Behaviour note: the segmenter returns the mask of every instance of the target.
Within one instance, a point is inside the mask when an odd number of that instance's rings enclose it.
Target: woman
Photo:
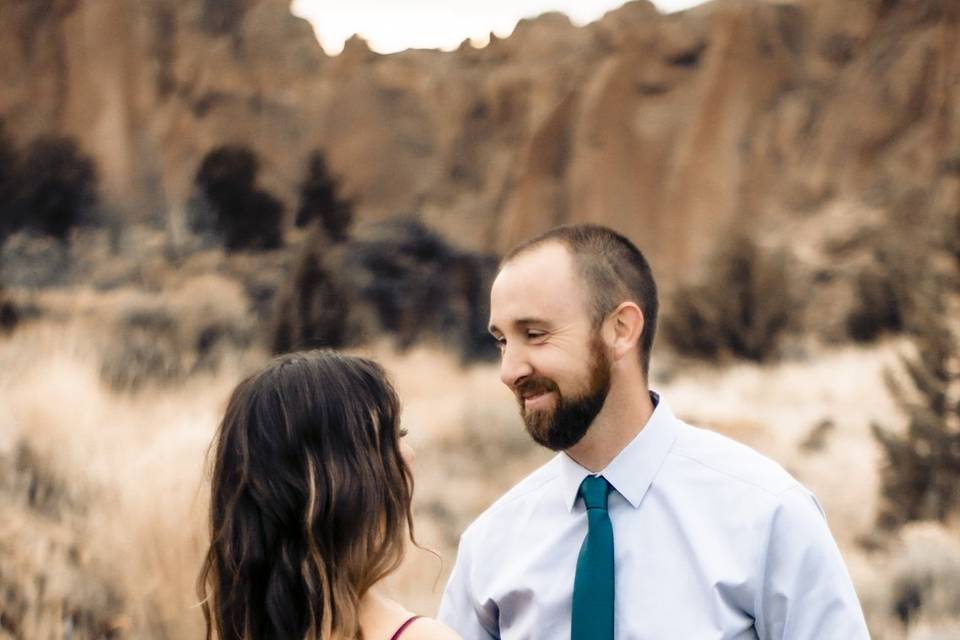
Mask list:
[[[380,366],[370,360],[323,351],[284,355],[239,384],[232,395],[212,447],[211,541],[198,583],[209,639],[215,636],[223,640],[391,640],[455,640],[459,637],[438,622],[416,616],[376,592],[374,586],[401,564],[406,536],[413,538],[411,511],[412,478],[407,462],[410,449],[401,440],[398,398]]]

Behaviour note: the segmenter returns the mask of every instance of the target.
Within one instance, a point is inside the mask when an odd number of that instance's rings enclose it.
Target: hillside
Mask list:
[[[598,221],[624,231],[669,272],[696,267],[713,237],[740,215],[753,219],[820,210],[831,203],[852,201],[886,209],[920,188],[935,208],[956,207],[960,190],[960,115],[955,107],[960,77],[959,7],[951,0],[872,0],[863,2],[716,0],[684,13],[661,15],[645,0],[634,1],[579,29],[558,13],[520,22],[513,34],[478,50],[466,43],[454,52],[418,50],[379,56],[355,38],[337,58],[324,55],[306,22],[292,16],[284,0],[211,3],[198,0],[149,0],[135,5],[119,0],[0,0],[0,115],[17,141],[48,132],[74,137],[98,162],[105,199],[128,221],[150,221],[182,237],[185,205],[198,164],[210,148],[231,141],[251,146],[264,158],[263,183],[292,208],[310,150],[322,149],[364,221],[412,212],[467,249],[496,251],[558,222]]]

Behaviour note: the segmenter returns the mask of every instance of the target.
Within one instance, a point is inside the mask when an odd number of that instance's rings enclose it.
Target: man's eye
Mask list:
[[[542,331],[532,330],[528,330],[526,333],[526,337],[531,340],[541,339],[546,336],[546,333]]]

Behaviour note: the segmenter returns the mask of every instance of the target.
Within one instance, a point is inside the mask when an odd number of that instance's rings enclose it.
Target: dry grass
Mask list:
[[[823,505],[835,534],[843,546],[851,546],[860,533],[872,527],[877,493],[879,451],[870,434],[870,423],[881,419],[888,421],[899,413],[883,381],[883,369],[896,363],[899,342],[887,342],[874,349],[844,348],[826,351],[804,361],[790,361],[772,367],[740,363],[724,369],[708,367],[690,371],[661,386],[676,413],[692,424],[712,428],[751,445],[779,462],[814,491]],[[811,432],[826,419],[834,424],[821,452],[808,453],[803,446]]]
[[[0,343],[2,413],[0,417],[0,462],[12,470],[19,451],[30,451],[31,469],[16,469],[1,487],[0,583],[17,593],[3,606],[6,632],[15,637],[62,637],[71,627],[76,637],[99,637],[103,634],[142,638],[198,637],[202,623],[194,592],[194,581],[205,542],[204,454],[229,392],[244,372],[266,360],[267,353],[250,352],[233,360],[238,366],[193,376],[181,384],[147,387],[134,393],[120,393],[104,383],[98,373],[98,340],[91,340],[92,323],[84,319],[68,325],[37,324]],[[433,611],[455,552],[456,532],[504,488],[481,483],[460,473],[463,451],[447,455],[469,415],[482,416],[486,436],[516,442],[513,400],[499,385],[493,371],[462,371],[455,356],[416,349],[400,357],[382,344],[364,352],[385,362],[405,402],[404,417],[414,448],[420,450],[416,510],[419,541],[435,553],[411,547],[406,563],[390,581],[388,590],[417,610]],[[43,474],[41,485],[54,487],[44,504],[27,496],[33,471]],[[538,453],[531,447],[516,448],[516,457]],[[463,488],[452,501],[451,486]]]
[[[30,450],[42,473],[64,487],[71,500],[54,511],[37,515],[33,504],[6,495],[4,509],[12,512],[5,535],[17,536],[17,523],[29,522],[41,539],[50,531],[68,530],[77,549],[64,560],[54,556],[51,565],[92,579],[87,587],[47,591],[48,599],[71,602],[79,597],[79,609],[88,598],[116,601],[97,624],[138,637],[196,637],[199,630],[192,584],[203,543],[202,469],[204,452],[217,420],[221,403],[234,383],[234,375],[192,379],[188,393],[146,392],[132,396],[113,393],[100,382],[94,357],[84,347],[79,336],[61,331],[53,336],[43,329],[3,346],[3,361],[17,365],[5,369],[3,435],[6,458],[17,448]],[[41,352],[17,348],[58,341],[64,348]],[[28,585],[47,574],[13,575],[13,582]],[[3,545],[16,563],[21,545]],[[42,572],[48,569],[42,557],[30,565]]]
[[[233,354],[218,371],[201,371],[180,382],[122,393],[105,385],[98,374],[105,300],[88,299],[89,314],[73,313],[76,321],[32,323],[0,343],[0,638],[108,637],[165,638],[199,637],[202,621],[194,596],[194,580],[205,541],[204,454],[228,393],[242,375],[268,358],[265,353],[249,349]],[[870,348],[829,350],[806,362],[683,370],[656,384],[678,414],[693,423],[721,430],[777,458],[818,494],[859,589],[876,636],[887,640],[949,637],[959,620],[949,612],[960,578],[949,571],[933,576],[938,587],[924,592],[923,605],[905,628],[895,610],[909,584],[925,584],[934,566],[956,567],[955,530],[927,524],[925,538],[910,533],[887,549],[864,551],[856,542],[871,530],[876,507],[878,451],[868,432],[870,422],[898,415],[881,380],[883,367],[895,361],[896,342]],[[511,395],[500,386],[495,365],[460,368],[458,356],[420,347],[399,355],[383,342],[362,351],[384,362],[404,400],[404,421],[417,454],[415,516],[419,541],[440,557],[412,547],[401,570],[389,579],[387,591],[409,606],[426,614],[434,612],[463,527],[515,480],[549,456],[526,440]],[[801,446],[824,419],[834,423],[815,449]],[[938,561],[924,563],[921,550],[936,548]],[[112,318],[134,303],[117,298]],[[489,469],[497,468],[499,480],[491,481]]]
[[[866,569],[870,575],[861,582],[860,596],[875,640],[945,640],[959,637],[960,625],[960,539],[955,531],[930,521],[906,525],[891,546],[889,553],[868,559]]]

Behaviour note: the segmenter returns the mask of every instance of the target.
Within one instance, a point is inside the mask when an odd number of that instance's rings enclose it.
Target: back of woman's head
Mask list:
[[[207,635],[228,639],[332,639],[357,637],[359,602],[370,586],[396,568],[402,558],[405,536],[413,531],[410,513],[412,478],[399,449],[399,400],[380,366],[371,361],[324,350],[283,356],[239,384],[232,395],[212,448],[211,542],[198,583],[207,625]]]

